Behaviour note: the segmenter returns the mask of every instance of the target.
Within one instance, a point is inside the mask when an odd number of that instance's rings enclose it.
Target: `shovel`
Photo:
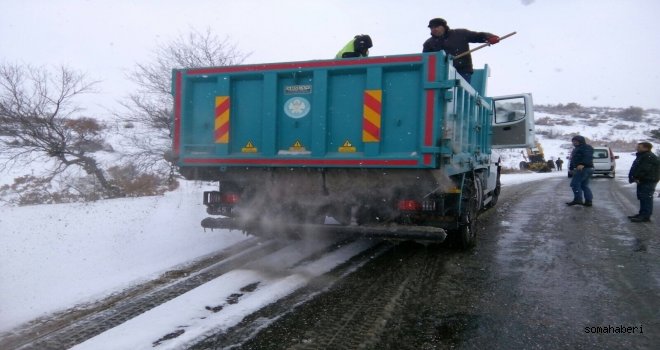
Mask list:
[[[455,60],[471,53],[478,50],[490,45],[492,44],[485,43],[487,44],[483,44],[475,48],[457,55],[452,58]],[[516,34],[516,32],[512,32],[510,33],[500,37],[500,41],[505,39],[511,36]]]

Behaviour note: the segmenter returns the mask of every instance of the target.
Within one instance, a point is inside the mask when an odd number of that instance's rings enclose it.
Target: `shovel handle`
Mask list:
[[[457,59],[462,57],[471,53],[487,46],[490,46],[490,44],[486,43],[487,44],[483,44],[475,48],[462,53],[457,55],[458,56],[454,56],[453,59]],[[500,37],[500,41],[505,39],[511,36],[516,34],[517,32],[516,33],[515,31]]]

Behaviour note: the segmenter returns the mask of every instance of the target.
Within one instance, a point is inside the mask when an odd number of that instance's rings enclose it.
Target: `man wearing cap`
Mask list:
[[[444,19],[440,18],[435,18],[430,20],[428,27],[430,28],[431,33],[431,37],[424,42],[423,47],[423,52],[434,52],[443,50],[449,55],[456,56],[464,52],[469,51],[469,43],[485,43],[494,44],[498,43],[500,38],[493,34],[485,32],[476,32],[465,29],[450,29]],[[466,55],[453,61],[453,64],[458,73],[469,83],[473,72],[471,54]]]

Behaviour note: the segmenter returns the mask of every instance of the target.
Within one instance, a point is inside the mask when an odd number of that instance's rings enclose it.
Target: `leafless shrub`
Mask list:
[[[553,128],[551,128],[547,130],[537,130],[536,133],[538,135],[542,135],[549,139],[557,139],[561,138],[565,135],[564,134],[557,130]]]
[[[649,132],[651,137],[655,139],[659,139],[660,141],[660,129],[655,129],[650,131]]]
[[[535,119],[535,124],[538,125],[554,125],[554,123],[552,119],[548,117],[541,117],[543,118]]]
[[[241,52],[227,37],[221,39],[208,28],[203,32],[194,30],[156,48],[150,61],[137,64],[135,70],[128,77],[140,87],[135,93],[130,94],[122,104],[126,110],[116,113],[117,118],[123,123],[125,130],[132,130],[129,137],[133,148],[127,156],[134,164],[138,164],[141,170],[160,174],[170,173],[173,166],[171,155],[171,137],[170,133],[173,99],[171,92],[171,79],[172,69],[233,65],[242,63],[248,55]]]
[[[27,175],[15,178],[13,183],[0,187],[0,197],[9,204],[21,206],[44,204],[49,204],[68,203],[84,201],[92,201],[100,198],[101,191],[96,192],[87,188],[89,184],[99,190],[99,188],[93,185],[94,181],[87,181],[93,178],[88,177],[71,182],[64,183],[59,186],[54,186],[52,178]],[[87,182],[87,184],[82,183]]]
[[[62,174],[71,167],[78,167],[97,180],[105,197],[114,197],[122,195],[106,181],[104,172],[93,155],[97,151],[110,148],[104,143],[104,127],[94,118],[81,116],[81,109],[75,101],[79,95],[92,92],[96,82],[88,82],[84,75],[66,67],[51,70],[46,68],[4,63],[0,65],[0,132],[3,136],[0,140],[0,156],[3,162],[0,167],[11,167],[17,163],[24,163],[49,160],[57,163],[44,177],[52,180],[57,175]]]
[[[571,120],[567,120],[557,119],[554,124],[557,125],[570,126],[575,124],[575,122]]]
[[[590,143],[593,146],[606,146],[610,147],[613,151],[618,152],[633,152],[635,151],[638,140],[633,141],[617,139],[615,140],[595,140]]]
[[[599,126],[601,122],[598,120],[592,119],[587,121],[586,120],[585,125],[592,127],[595,127]]]
[[[634,129],[634,127],[630,125],[624,124],[618,124],[614,126],[613,125],[613,129],[620,130],[629,130]]]
[[[582,112],[581,113],[577,113],[572,115],[573,118],[580,119],[590,119],[591,117],[592,116],[588,113]]]
[[[146,196],[161,195],[167,191],[175,189],[178,185],[177,181],[171,182],[166,178],[154,173],[147,173],[141,172],[133,163],[121,166],[115,166],[108,169],[111,180],[114,185],[121,189],[126,196],[133,197]]]
[[[609,115],[605,114],[600,114],[592,118],[593,121],[596,121],[600,123],[605,123],[611,120],[612,119]]]
[[[645,114],[644,110],[641,108],[632,106],[622,110],[618,113],[619,118],[623,120],[636,122],[640,122]]]
[[[535,105],[535,110],[548,113],[560,115],[567,115],[582,112],[588,112],[592,109],[583,107],[577,103],[572,102],[565,105],[561,104],[553,105]]]

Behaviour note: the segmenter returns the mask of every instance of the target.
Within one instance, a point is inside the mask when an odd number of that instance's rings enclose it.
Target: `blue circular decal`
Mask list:
[[[302,97],[294,97],[287,100],[284,105],[284,111],[286,115],[292,118],[297,119],[305,117],[310,111],[311,106],[308,100]]]

